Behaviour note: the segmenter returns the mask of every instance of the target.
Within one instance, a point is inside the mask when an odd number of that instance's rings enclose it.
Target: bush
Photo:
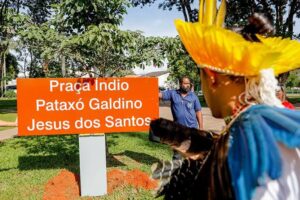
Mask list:
[[[10,90],[8,91],[6,91],[4,95],[6,98],[16,98],[16,93],[14,91]]]

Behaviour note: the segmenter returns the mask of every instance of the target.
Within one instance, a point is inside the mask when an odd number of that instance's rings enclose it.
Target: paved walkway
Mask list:
[[[18,129],[19,128],[11,128],[13,129],[9,129],[1,131],[0,132],[0,141],[7,139],[12,138],[17,135]]]

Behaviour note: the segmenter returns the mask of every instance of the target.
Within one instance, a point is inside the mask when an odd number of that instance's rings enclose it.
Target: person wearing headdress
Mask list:
[[[187,158],[179,163],[162,161],[152,166],[153,178],[160,179],[161,183],[156,195],[164,195],[165,199],[195,200],[200,199],[237,199],[241,200],[260,199],[300,199],[300,112],[284,108],[280,100],[275,96],[278,85],[275,76],[299,68],[300,64],[300,42],[278,37],[264,37],[274,30],[266,17],[257,13],[249,18],[249,24],[237,32],[223,28],[226,6],[226,1],[222,0],[217,16],[216,0],[200,0],[199,22],[193,23],[176,20],[175,22],[180,38],[189,54],[201,69],[201,77],[202,89],[206,101],[211,110],[214,117],[224,118],[226,125],[225,129],[218,134],[212,132],[186,128],[164,119],[158,119],[151,122],[150,127],[153,133],[160,138],[162,142],[169,145],[183,154]]]

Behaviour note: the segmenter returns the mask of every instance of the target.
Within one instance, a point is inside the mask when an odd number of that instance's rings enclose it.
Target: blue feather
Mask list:
[[[272,148],[268,148],[269,150],[269,156],[271,164],[270,165],[268,171],[270,178],[275,179],[279,178],[281,176],[282,172],[282,160],[281,155],[278,148],[278,144],[276,143],[275,139],[272,135],[272,131],[268,125],[266,123],[262,117],[258,116],[258,118],[257,120],[261,122],[259,125],[260,127],[264,132],[267,142],[268,140],[268,145]]]
[[[269,152],[270,148],[268,148],[267,138],[265,137],[265,133],[260,128],[259,123],[262,123],[257,120],[258,116],[255,115],[255,119],[253,120],[252,121],[252,127],[256,141],[257,149],[259,157],[258,160],[258,169],[257,173],[254,174],[254,177],[263,177],[259,180],[263,180],[264,176],[268,169],[270,164],[269,156]]]
[[[254,193],[256,188],[264,179],[267,174],[271,179],[276,179],[280,177],[282,172],[282,164],[280,151],[277,142],[281,142],[291,148],[300,146],[300,112],[284,109],[271,107],[264,105],[254,105],[238,117],[230,129],[230,133],[232,140],[228,154],[228,161],[232,179],[232,183],[235,191],[236,199],[245,200],[251,199]]]

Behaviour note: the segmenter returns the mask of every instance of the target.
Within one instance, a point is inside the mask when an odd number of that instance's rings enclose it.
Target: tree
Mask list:
[[[56,7],[57,14],[55,18],[55,22],[57,27],[60,32],[64,32],[72,34],[76,34],[81,33],[87,30],[88,26],[93,25],[98,25],[102,23],[107,23],[111,24],[118,25],[122,22],[124,13],[126,15],[126,10],[129,5],[126,0],[116,0],[112,1],[102,0],[93,0],[89,1],[75,0],[66,0],[59,3]]]
[[[40,21],[46,20],[50,13],[49,11],[51,3],[56,2],[55,0],[48,0],[44,1],[36,0],[0,0],[0,55],[1,87],[1,97],[5,92],[5,87],[7,79],[6,75],[7,57],[9,54],[9,50],[14,46],[16,42],[14,38],[17,36],[17,31],[19,27],[23,24],[26,18],[21,11],[28,12],[32,14],[32,18],[36,20],[36,23],[40,23]]]
[[[170,72],[169,81],[176,83],[177,83],[180,78],[184,76],[189,76],[193,82],[196,90],[200,90],[200,82],[199,69],[194,61],[190,58],[185,49],[179,37],[174,37],[176,38],[165,38],[162,42],[164,45],[164,51],[166,55],[166,57],[168,61],[168,71]]]
[[[232,26],[236,25],[245,24],[247,20],[247,18],[255,12],[261,12],[266,14],[273,22],[275,26],[275,35],[277,36],[293,38],[300,38],[300,33],[295,33],[294,30],[295,23],[295,19],[300,18],[300,0],[287,0],[283,1],[267,0],[255,0],[245,1],[233,0],[229,0],[227,10],[227,24]],[[289,72],[279,75],[278,80],[281,85],[285,85],[289,76]]]
[[[300,0],[287,0],[283,1],[267,0],[253,0],[249,1],[229,0],[227,8],[227,21],[226,21],[228,25],[243,24],[246,22],[247,18],[255,12],[259,12],[264,13],[271,18],[274,23],[277,36],[288,37],[292,38],[295,37],[300,37],[299,33],[294,33],[295,19],[300,18]]]
[[[16,6],[21,5],[23,9],[24,8],[25,8],[27,12],[26,13],[31,17],[31,21],[35,24],[42,24],[48,21],[52,14],[52,8],[53,4],[56,4],[60,2],[60,0],[17,0],[16,2]]]
[[[287,80],[286,85],[288,87],[300,87],[300,71],[298,70],[294,70],[296,71],[291,72]]]
[[[170,72],[169,81],[177,83],[180,77],[188,75],[193,81],[195,85],[195,89],[200,89],[200,85],[199,70],[195,62],[191,58],[188,54],[180,40],[178,36],[174,38],[166,38],[161,40],[162,45],[164,48],[165,55],[168,61],[168,71]],[[174,8],[180,11],[182,11],[185,21],[193,22],[198,20],[198,9],[192,7],[195,0],[182,0],[178,1],[168,0],[158,4],[160,8],[166,10],[171,10]],[[135,6],[143,6],[153,4],[156,0],[131,0],[132,4]]]
[[[71,37],[70,41],[65,41],[61,48],[69,52],[69,55],[77,55],[71,58],[82,65],[81,71],[85,71],[88,73],[92,72],[101,77],[115,76],[122,73],[119,72],[129,70],[136,66],[144,67],[151,62],[155,65],[160,66],[162,65],[162,57],[156,42],[154,38],[146,38],[138,32],[120,30],[116,25],[102,23],[97,26],[89,26],[88,30],[82,34]]]
[[[29,71],[29,77],[42,77],[46,76],[47,77],[50,75],[49,70],[49,65],[59,61],[59,56],[61,52],[59,50],[61,44],[65,36],[59,34],[53,27],[51,29],[51,24],[45,23],[38,25],[35,24],[30,21],[23,25],[18,31],[19,41],[19,52],[20,54],[28,52],[30,57],[30,62],[28,62],[27,70]]]
[[[226,25],[231,26],[242,25],[246,23],[249,16],[256,12],[261,12],[272,18],[274,22],[277,36],[288,37],[296,37],[300,38],[300,33],[294,33],[295,20],[300,18],[300,0],[249,0],[245,1],[237,0],[227,0],[227,12]],[[166,0],[158,4],[160,9],[169,10],[176,9],[182,12],[185,20],[186,21],[194,22],[198,20],[197,18],[198,12],[198,7],[194,8],[192,7],[195,5],[194,0]],[[130,0],[134,6],[143,6],[152,4],[158,1],[156,0]]]
[[[7,69],[7,62],[8,58],[9,50],[12,46],[14,42],[12,38],[15,36],[15,32],[18,22],[20,19],[20,17],[14,13],[14,9],[13,9],[9,7],[10,5],[8,1],[4,1],[3,3],[1,0],[0,5],[0,68],[1,76],[0,74],[1,84],[1,88],[0,92],[1,96],[3,96],[5,92],[7,79],[6,75]]]
[[[198,6],[197,8],[193,8],[194,0],[166,0],[158,4],[158,6],[159,8],[165,10],[170,10],[174,9],[174,8],[183,13],[184,19],[186,21],[190,22],[194,22],[198,20]],[[158,0],[131,0],[131,2],[135,7],[139,6],[144,7],[142,6],[154,4]]]

